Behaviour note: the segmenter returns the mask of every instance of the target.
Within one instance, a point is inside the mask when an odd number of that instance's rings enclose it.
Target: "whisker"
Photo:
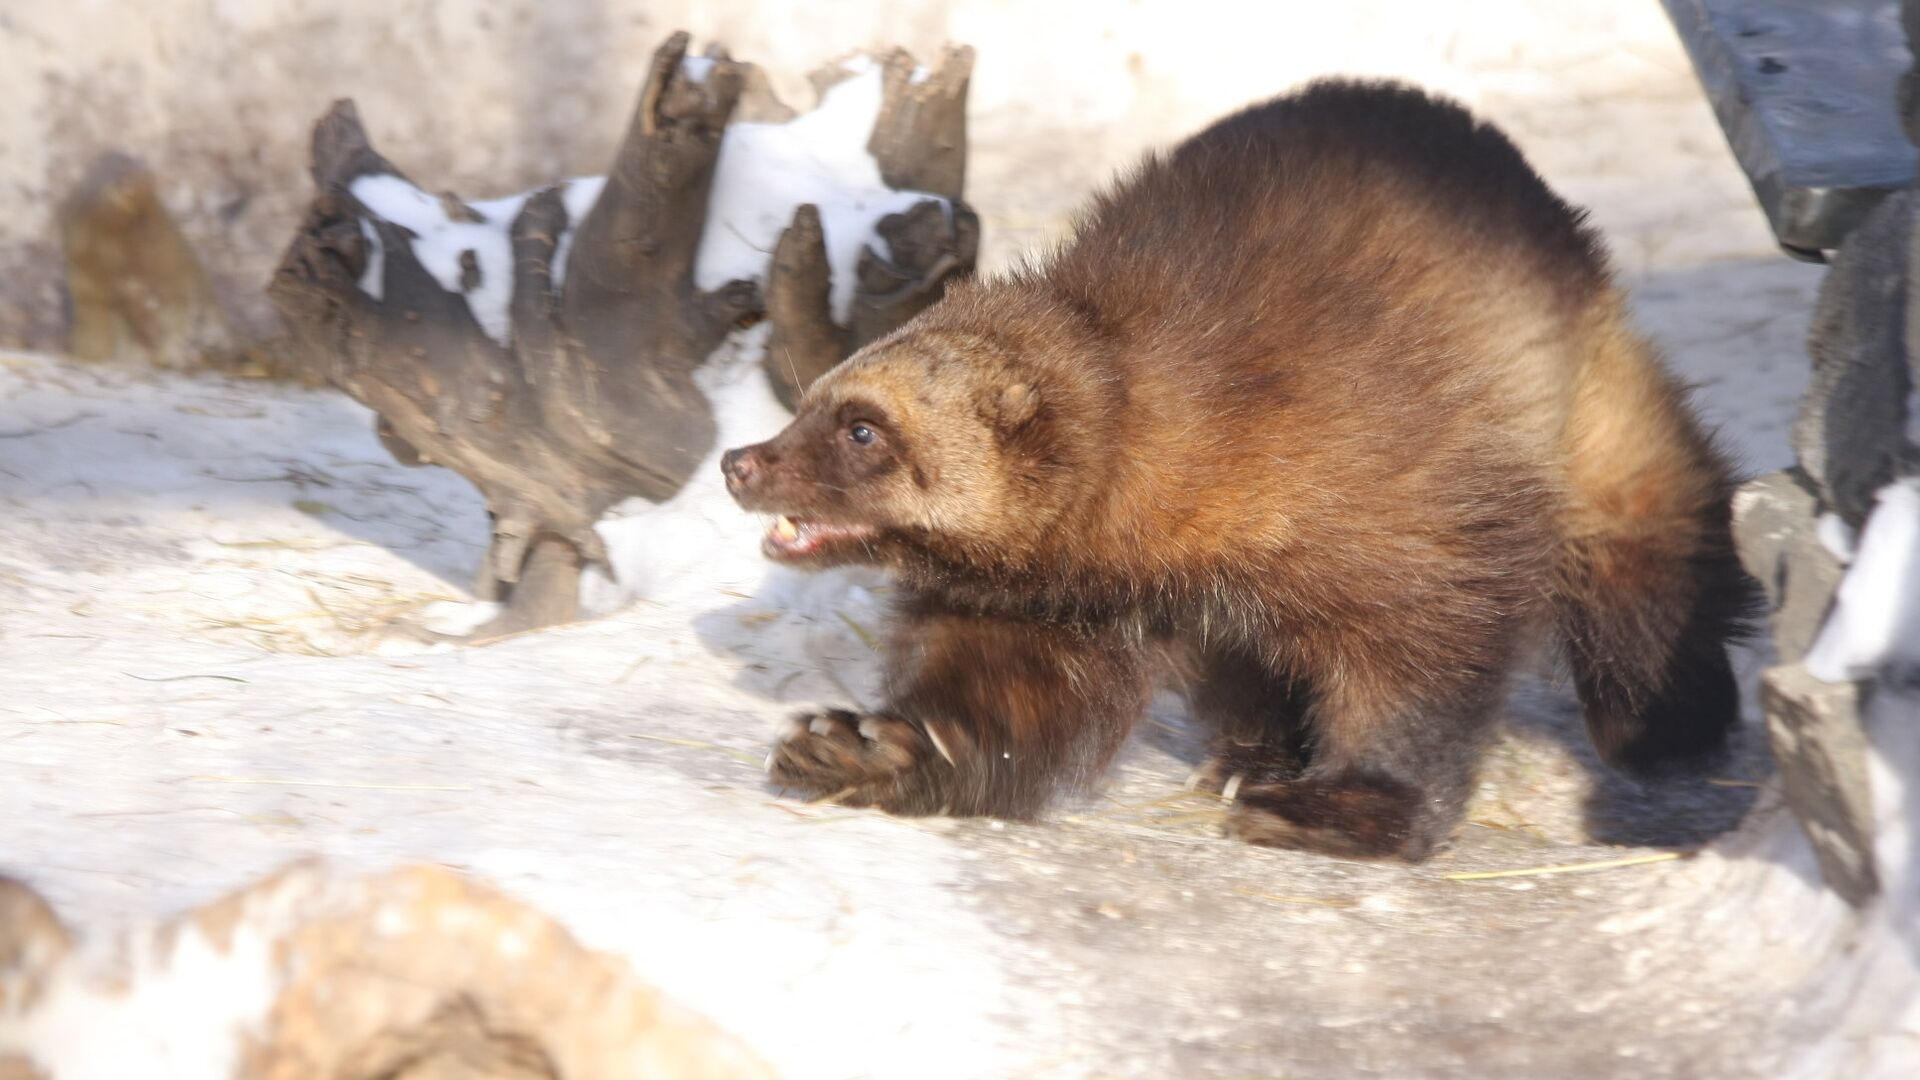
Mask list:
[[[797,394],[805,389],[800,383],[797,373],[797,369],[792,360],[790,349],[782,342],[781,349],[782,355],[789,369],[789,374]]]

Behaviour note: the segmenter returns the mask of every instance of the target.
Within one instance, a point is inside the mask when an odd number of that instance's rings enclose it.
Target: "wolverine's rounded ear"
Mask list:
[[[1002,388],[995,404],[995,418],[999,427],[1004,431],[1011,431],[1018,428],[1033,418],[1039,409],[1040,399],[1037,391],[1030,383],[1018,382]]]
[[[1040,411],[1041,399],[1037,388],[1027,381],[1013,381],[1002,383],[990,383],[977,389],[975,393],[975,407],[980,418],[1004,442],[1021,433]]]

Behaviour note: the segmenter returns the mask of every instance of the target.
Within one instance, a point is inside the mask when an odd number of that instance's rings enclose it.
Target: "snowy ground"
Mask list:
[[[791,1077],[1384,1074],[1774,1076],[1810,1046],[1846,1055],[1878,1033],[1823,1028],[1854,988],[1829,977],[1845,935],[1771,789],[1757,737],[1716,782],[1642,788],[1595,774],[1564,691],[1529,683],[1456,851],[1422,869],[1362,866],[1236,847],[1217,838],[1218,808],[1178,791],[1193,743],[1168,701],[1134,741],[1111,787],[1038,827],[902,820],[778,800],[759,772],[772,722],[795,705],[864,695],[875,584],[771,575],[754,554],[759,522],[727,512],[710,469],[689,496],[700,542],[645,570],[653,596],[597,621],[466,651],[428,643],[405,628],[464,594],[486,530],[477,496],[451,473],[400,468],[377,445],[366,412],[341,397],[254,384],[83,369],[52,357],[0,355],[0,736],[0,871],[30,880],[77,926],[92,933],[199,904],[306,852],[369,870],[415,858],[468,869],[536,905],[755,1046]],[[1819,272],[1776,256],[1675,46],[1656,24],[1632,51],[1596,60],[1576,46],[1486,66],[1474,95],[1607,230],[1639,313],[1753,472],[1787,463],[1786,428],[1805,373],[1801,341]],[[1759,802],[1759,812],[1722,852],[1583,875],[1456,881],[1448,873],[1634,856],[1645,843],[1697,848]],[[738,383],[723,439],[745,441],[779,418],[750,366],[714,372],[711,388]],[[1051,232],[1082,193],[1036,172],[1003,232]],[[975,176],[1009,168],[989,145]]]

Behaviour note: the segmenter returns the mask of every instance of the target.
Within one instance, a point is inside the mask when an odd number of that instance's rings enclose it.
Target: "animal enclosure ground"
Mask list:
[[[1643,787],[1595,770],[1565,686],[1526,680],[1454,851],[1422,868],[1371,866],[1243,847],[1218,838],[1219,803],[1179,788],[1197,750],[1174,702],[1163,697],[1104,788],[1036,826],[898,819],[779,800],[759,771],[774,721],[796,706],[865,694],[881,581],[772,574],[756,555],[760,524],[708,489],[675,508],[673,558],[644,562],[649,523],[608,527],[649,595],[597,620],[469,651],[427,641],[407,627],[458,611],[488,529],[478,497],[450,472],[397,466],[374,439],[368,413],[339,396],[258,384],[83,368],[50,356],[0,355],[0,589],[0,872],[25,877],[86,935],[200,904],[309,851],[356,870],[418,859],[467,870],[541,909],[753,1046],[790,1077],[1399,1075],[1774,1076],[1792,1055],[1832,1038],[1795,1000],[1833,958],[1831,927],[1785,928],[1767,915],[1819,904],[1810,864],[1766,787],[1765,751],[1751,722],[1733,762],[1717,778]],[[1489,76],[1483,108],[1510,127],[1550,180],[1595,214],[1619,255],[1640,322],[1691,380],[1750,472],[1782,466],[1817,271],[1777,256],[1672,42],[1650,41],[1632,94],[1565,57],[1531,56]],[[1756,815],[1715,853],[1573,873],[1461,880],[1447,875],[1663,856],[1729,830],[1760,800]],[[778,420],[764,388],[718,379],[709,391],[731,403],[740,426]],[[1034,176],[1050,229],[1080,195]],[[1579,93],[1533,94],[1548,69]]]

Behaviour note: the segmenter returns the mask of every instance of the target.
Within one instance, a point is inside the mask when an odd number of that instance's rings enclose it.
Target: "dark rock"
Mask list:
[[[1743,486],[1733,498],[1735,543],[1744,567],[1765,587],[1773,639],[1780,663],[1796,663],[1810,648],[1830,608],[1834,593],[1846,567],[1818,538],[1817,523],[1823,507],[1810,480],[1796,468],[1768,475]]]
[[[1920,297],[1916,297],[1916,290],[1920,290],[1920,274],[1908,273],[1906,284],[1906,317],[1904,341],[1908,372],[1908,385],[1910,390],[1920,389]],[[1907,444],[1903,449],[1905,461],[1901,471],[1905,476],[1920,473],[1920,423],[1920,397],[1910,396],[1907,400]],[[1908,255],[1908,267],[1920,265],[1920,230],[1912,230]],[[1916,0],[1916,7],[1920,9],[1920,0]]]
[[[1920,144],[1920,64],[1908,69],[1900,78],[1897,90],[1897,102],[1903,127],[1910,141]],[[1902,20],[1904,35],[1911,50],[1920,55],[1920,16],[1920,0],[1906,0],[1902,4]]]
[[[1860,691],[1856,684],[1821,682],[1797,664],[1770,668],[1763,677],[1761,696],[1773,752],[1783,780],[1786,799],[1814,847],[1826,883],[1850,903],[1859,907],[1879,891],[1879,882],[1873,855],[1874,818],[1866,762],[1867,744],[1859,713]]]
[[[1814,375],[1793,428],[1793,440],[1800,464],[1816,484],[1826,504],[1854,526],[1859,527],[1872,507],[1874,492],[1894,477],[1905,449],[1905,427],[1911,383],[1906,346],[1907,279],[1913,203],[1911,193],[1901,192],[1884,200],[1847,239],[1822,286],[1809,335]]]

